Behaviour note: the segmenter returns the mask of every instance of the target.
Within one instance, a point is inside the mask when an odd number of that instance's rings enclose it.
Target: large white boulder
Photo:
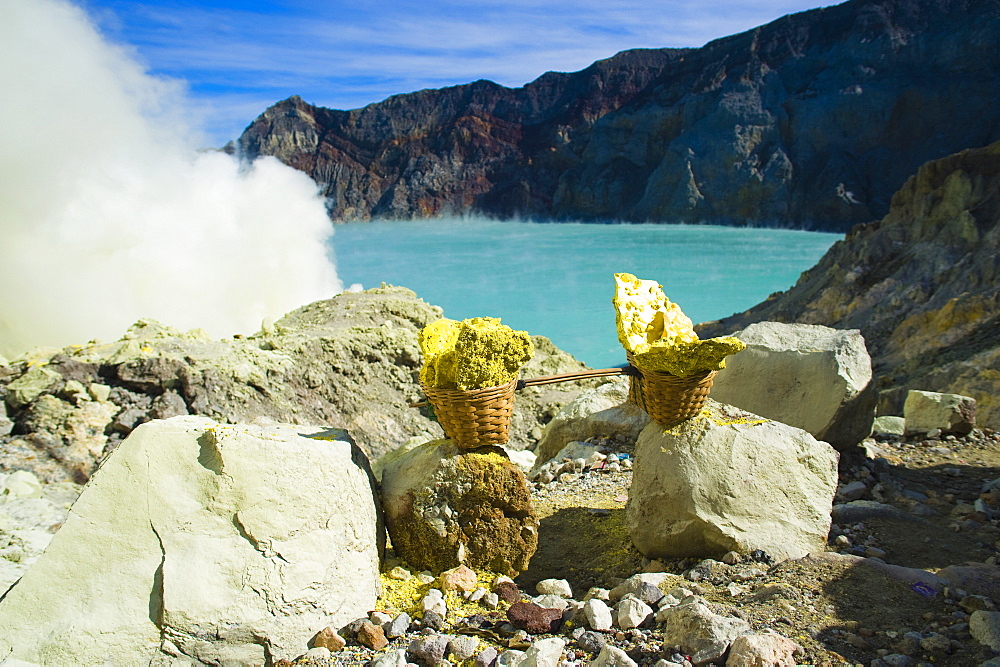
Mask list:
[[[753,413],[800,428],[840,450],[856,445],[871,434],[876,411],[877,393],[872,378],[871,359],[859,330],[841,330],[815,325],[762,322],[751,325],[734,335],[748,345],[745,350],[728,358],[726,367],[717,373],[711,393],[715,400],[742,408]]]
[[[832,447],[801,430],[709,399],[703,413],[667,430],[653,422],[642,431],[636,446],[632,483],[625,516],[633,543],[648,558],[700,557],[720,559],[728,550],[744,554],[760,549],[778,560],[803,556],[824,547],[831,521],[831,508],[837,484],[838,454]]]
[[[305,653],[309,639],[324,627],[344,624],[367,613],[374,605],[378,584],[379,546],[384,541],[367,458],[343,432],[287,425],[222,425],[205,418],[186,416],[141,425],[114,451],[90,481],[46,551],[0,602],[0,657],[46,664],[144,664],[171,657],[213,663],[258,664]]]
[[[971,432],[976,424],[976,399],[967,396],[914,390],[909,390],[904,405],[904,427],[906,435],[916,435],[925,434],[937,428],[944,434],[956,434],[965,435]]]
[[[593,436],[623,436],[630,441],[634,440],[650,420],[649,416],[637,406],[627,402],[629,383],[628,377],[621,377],[584,392],[564,407],[546,426],[535,450],[536,456],[535,471],[554,457],[571,441],[584,441]]]

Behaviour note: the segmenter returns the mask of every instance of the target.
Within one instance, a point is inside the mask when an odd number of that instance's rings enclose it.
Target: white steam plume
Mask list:
[[[178,87],[147,75],[121,48],[106,43],[81,9],[60,0],[0,0],[0,88],[5,94],[0,109],[0,353],[14,355],[38,345],[61,346],[94,338],[115,339],[140,317],[151,317],[181,329],[200,327],[217,336],[255,332],[264,316],[276,315],[342,290],[327,247],[332,227],[310,178],[269,158],[242,169],[234,158],[218,152],[196,152],[197,139],[187,130]]]

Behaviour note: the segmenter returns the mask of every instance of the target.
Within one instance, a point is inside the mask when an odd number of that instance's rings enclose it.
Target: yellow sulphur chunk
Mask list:
[[[530,335],[524,331],[516,331],[501,323],[500,318],[480,317],[457,322],[450,320],[438,320],[422,330],[418,339],[425,357],[424,366],[421,371],[421,380],[427,385],[439,388],[464,390],[490,387],[505,384],[516,377],[522,365],[532,357],[534,352]]]
[[[692,321],[683,312],[678,305],[667,298],[659,284],[651,280],[642,280],[629,273],[619,273],[615,275],[616,290],[612,301],[615,308],[619,340],[625,349],[632,354],[635,365],[641,369],[666,372],[682,377],[706,370],[719,370],[725,366],[725,357],[745,349],[745,344],[733,337],[722,337],[701,341],[694,330]]]
[[[661,345],[657,343],[647,347],[645,352],[633,355],[634,364],[641,369],[656,371],[663,371],[682,377],[709,370],[719,370],[725,367],[725,357],[745,349],[746,345],[735,337],[720,337],[702,341],[686,342],[673,346]]]
[[[619,340],[625,349],[633,354],[642,353],[652,344],[661,341],[668,345],[697,341],[698,337],[693,328],[693,324],[676,303],[671,302],[664,293],[661,285],[651,280],[641,280],[628,273],[617,273],[615,277],[616,287],[613,303],[615,309]]]
[[[418,342],[424,357],[424,364],[420,372],[421,382],[428,386],[445,388],[448,383],[454,384],[455,346],[461,327],[460,322],[446,318],[442,318],[424,327],[418,334]]]

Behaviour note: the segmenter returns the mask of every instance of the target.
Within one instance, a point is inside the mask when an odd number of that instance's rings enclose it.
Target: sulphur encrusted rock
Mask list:
[[[499,447],[485,447],[472,451],[462,450],[450,440],[436,440],[419,446],[392,460],[383,470],[381,491],[387,526],[396,554],[412,566],[438,573],[464,564],[472,568],[515,576],[526,569],[538,543],[538,522],[531,501],[530,490],[524,474]]]
[[[419,341],[424,357],[424,364],[421,370],[421,380],[425,385],[445,389],[467,390],[503,385],[515,378],[522,365],[533,357],[534,351],[530,335],[524,331],[516,331],[501,323],[500,318],[480,317],[459,322],[447,319],[437,320],[420,331]]]
[[[629,273],[619,273],[615,275],[616,290],[612,301],[615,308],[619,340],[625,349],[632,354],[634,364],[641,369],[666,372],[679,376],[687,376],[702,371],[724,368],[726,357],[744,349],[745,345],[735,337],[723,337],[700,341],[691,322],[678,305],[667,298],[659,284],[650,280],[642,280]]]

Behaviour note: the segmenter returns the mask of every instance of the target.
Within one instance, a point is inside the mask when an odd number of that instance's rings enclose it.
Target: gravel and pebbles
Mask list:
[[[438,579],[389,560],[384,579],[387,603],[366,621],[380,621],[386,646],[376,651],[358,623],[338,630],[345,646],[334,652],[316,647],[293,664],[390,666],[456,664],[509,666],[632,665],[808,665],[937,666],[1000,665],[1000,567],[1000,433],[977,429],[967,436],[875,437],[842,459],[840,484],[827,551],[776,564],[763,552],[742,556],[731,552],[719,560],[651,562],[630,548],[621,520],[631,478],[631,450],[627,443],[595,439],[602,455],[586,461],[564,461],[533,483],[533,498],[541,520],[539,553],[516,582],[485,574],[468,593],[437,593]],[[942,585],[948,567],[976,563],[962,586]],[[391,596],[402,576],[408,578],[412,600]]]

